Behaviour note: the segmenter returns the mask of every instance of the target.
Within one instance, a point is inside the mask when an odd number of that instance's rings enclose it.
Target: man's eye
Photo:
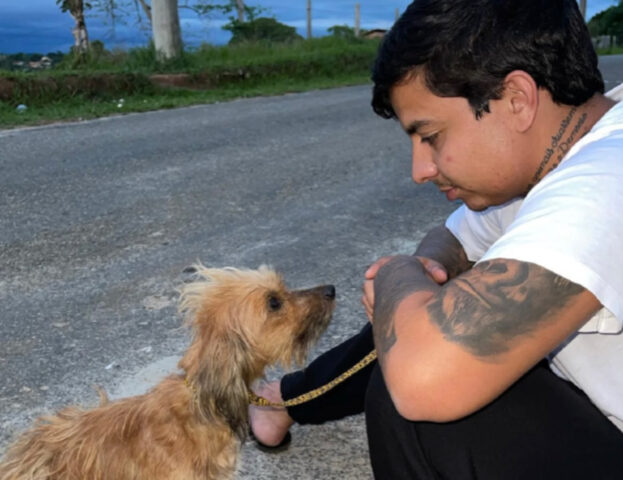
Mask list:
[[[438,133],[435,133],[428,136],[422,136],[421,138],[421,142],[423,143],[427,143],[432,146],[434,146],[436,141],[438,137]]]

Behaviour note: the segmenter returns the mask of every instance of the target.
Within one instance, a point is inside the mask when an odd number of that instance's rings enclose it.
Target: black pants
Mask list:
[[[552,373],[544,361],[520,379],[494,402],[466,418],[450,423],[410,422],[399,415],[390,399],[379,368],[375,362],[328,393],[308,403],[287,409],[293,419],[302,424],[316,424],[365,412],[371,462],[375,478],[381,480],[422,479],[446,479],[453,480],[474,479],[511,480],[515,479],[582,480],[623,479],[623,435],[590,401],[581,391]],[[360,333],[316,359],[305,370],[285,376],[281,383],[282,396],[288,399],[324,384],[351,367],[373,348],[371,327],[367,325]]]

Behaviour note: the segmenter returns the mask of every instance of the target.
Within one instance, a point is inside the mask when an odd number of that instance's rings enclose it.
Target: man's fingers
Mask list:
[[[364,306],[367,315],[369,320],[372,321],[373,309],[374,303],[374,299],[373,280],[366,280],[363,285],[363,293],[361,301]]]
[[[436,283],[441,284],[445,283],[448,279],[448,275],[446,270],[444,266],[437,261],[424,257],[418,257],[418,258],[424,267],[427,272],[432,278]]]
[[[372,307],[368,302],[364,294],[361,299],[361,302],[364,307],[367,318],[368,316],[369,321],[372,321],[373,311]]]
[[[372,280],[376,275],[379,269],[393,258],[393,256],[387,256],[379,259],[372,264],[367,270],[364,275],[366,280]]]
[[[445,283],[448,279],[447,273],[446,270],[438,266],[433,266],[432,268],[427,270],[432,277],[434,279],[436,283],[441,284]]]

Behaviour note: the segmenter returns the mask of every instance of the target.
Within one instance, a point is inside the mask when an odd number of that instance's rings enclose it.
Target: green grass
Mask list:
[[[294,79],[282,78],[271,83],[225,87],[207,91],[177,90],[153,94],[137,94],[120,97],[124,99],[120,107],[119,99],[86,98],[78,96],[28,108],[25,112],[20,113],[11,105],[0,102],[0,128],[9,128],[19,126],[38,125],[61,121],[83,120],[113,115],[176,108],[193,105],[211,103],[249,97],[276,95],[343,86],[364,84],[369,81],[369,74],[359,75],[354,74],[326,78]]]
[[[349,39],[328,36],[290,43],[281,43],[259,42],[220,46],[204,44],[199,47],[186,50],[178,60],[165,63],[158,63],[153,47],[107,51],[96,47],[88,56],[84,64],[78,65],[74,57],[68,56],[60,66],[60,70],[72,70],[78,67],[92,71],[150,73],[193,72],[217,68],[232,67],[263,64],[291,59],[299,59],[303,61],[311,56],[322,54],[329,57],[350,52],[362,52],[375,53],[378,46],[378,41],[355,39]]]
[[[623,54],[623,47],[622,47],[614,46],[616,47],[612,47],[600,49],[597,50],[597,54],[600,55],[606,55]]]
[[[184,53],[181,59],[165,64],[157,63],[153,49],[147,48],[110,52],[93,52],[84,64],[79,65],[69,56],[52,72],[45,73],[12,75],[0,73],[18,84],[10,100],[0,103],[0,128],[100,117],[110,115],[180,107],[254,96],[272,95],[367,83],[370,75],[369,71],[378,47],[378,42],[325,37],[285,45],[261,43],[220,47],[204,46]],[[211,86],[202,90],[174,89],[154,87],[147,79],[152,73],[184,73],[209,77]],[[109,75],[116,81],[97,82],[102,75]],[[29,108],[20,114],[15,109],[21,102]],[[244,76],[236,76],[239,71],[245,72]],[[124,100],[119,108],[120,98]]]

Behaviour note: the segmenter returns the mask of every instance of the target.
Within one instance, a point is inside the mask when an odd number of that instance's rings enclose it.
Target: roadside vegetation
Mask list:
[[[202,45],[198,48],[184,51],[178,59],[166,62],[159,61],[153,46],[125,51],[108,51],[101,42],[92,42],[87,55],[68,54],[51,69],[35,72],[18,72],[0,71],[0,128],[22,125],[33,125],[61,120],[94,118],[114,114],[144,111],[220,101],[250,96],[269,95],[367,83],[379,41],[358,38],[343,32],[341,27],[330,36],[308,40],[293,38],[278,41],[241,38],[225,46]]]
[[[617,5],[613,5],[602,11],[594,15],[588,22],[588,28],[595,44],[598,55],[623,54],[623,0],[620,0]]]
[[[621,46],[610,46],[612,47],[598,48],[596,53],[600,56],[607,55],[618,55],[623,54],[623,47]]]
[[[337,25],[329,29],[329,36],[304,40],[293,27],[280,23],[275,18],[259,16],[266,10],[262,7],[245,5],[243,0],[223,0],[221,4],[213,0],[194,0],[189,4],[200,16],[216,11],[229,16],[229,23],[222,27],[232,33],[230,44],[223,46],[204,45],[190,49],[171,48],[171,56],[163,55],[164,49],[152,45],[142,48],[109,51],[100,40],[89,42],[84,19],[85,11],[96,7],[111,14],[126,3],[107,0],[55,0],[61,9],[70,13],[76,22],[73,32],[76,41],[68,55],[58,52],[42,57],[23,54],[15,56],[0,55],[0,128],[76,119],[86,119],[125,113],[146,111],[222,101],[251,96],[270,95],[367,83],[380,40],[356,36],[353,28]],[[617,4],[596,15],[587,23],[599,55],[623,54],[623,0]],[[179,37],[179,19],[171,19],[167,27]],[[147,1],[141,1],[147,18],[151,24],[151,8]],[[176,5],[178,0],[162,0]],[[238,18],[232,16],[238,9]]]

